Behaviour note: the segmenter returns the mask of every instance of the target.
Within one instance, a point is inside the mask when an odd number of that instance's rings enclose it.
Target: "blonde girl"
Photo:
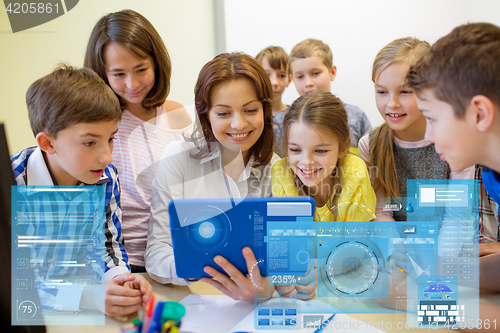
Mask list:
[[[315,221],[371,221],[374,217],[375,203],[375,194],[372,188],[365,163],[357,156],[348,152],[350,141],[350,133],[345,106],[340,100],[329,92],[317,90],[301,96],[292,104],[283,122],[283,147],[287,148],[286,153],[287,157],[277,162],[272,169],[272,192],[275,197],[312,196],[316,202]],[[313,297],[316,289],[316,273],[313,260],[309,264],[309,270],[300,280],[300,285],[276,286],[276,289],[281,296],[308,299]]]
[[[373,187],[377,194],[376,220],[383,221],[406,221],[406,211],[403,206],[402,212],[395,213],[383,210],[384,203],[389,203],[407,196],[406,179],[474,179],[474,167],[467,168],[462,173],[453,173],[447,164],[435,150],[434,144],[425,140],[426,120],[417,107],[414,91],[406,85],[406,77],[411,66],[415,64],[430,48],[429,43],[410,37],[395,40],[384,47],[377,55],[373,64],[372,77],[375,87],[377,108],[386,122],[362,138],[359,143],[360,155],[370,166]],[[449,216],[444,219],[443,226],[454,228],[454,223],[448,222],[457,218]],[[442,209],[440,213],[442,218],[451,211]]]
[[[447,163],[441,160],[434,148],[434,144],[428,142],[424,139],[426,124],[425,119],[418,109],[413,89],[406,86],[405,79],[411,65],[415,64],[430,48],[430,44],[415,38],[409,37],[395,40],[384,47],[377,55],[374,61],[371,80],[375,83],[376,103],[377,107],[385,122],[362,137],[359,143],[360,157],[370,165],[373,188],[377,194],[377,220],[406,220],[406,211],[403,206],[403,212],[394,214],[389,211],[383,211],[383,205],[390,202],[391,198],[406,197],[406,179],[450,179],[451,172]]]

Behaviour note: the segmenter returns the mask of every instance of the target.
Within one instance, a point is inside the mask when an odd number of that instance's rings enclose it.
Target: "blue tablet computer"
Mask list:
[[[217,255],[222,255],[246,275],[248,271],[242,252],[244,246],[249,246],[255,254],[261,275],[301,275],[305,273],[314,247],[314,232],[313,222],[315,207],[315,201],[309,197],[277,198],[261,198],[229,199],[187,199],[173,200],[169,205],[170,223],[177,275],[183,278],[200,278],[208,275],[202,271],[207,265],[223,271],[212,259]]]

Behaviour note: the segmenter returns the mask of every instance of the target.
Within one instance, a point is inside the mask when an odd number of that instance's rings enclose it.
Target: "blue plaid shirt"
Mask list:
[[[88,186],[96,186],[100,185],[105,186],[105,226],[104,233],[105,241],[105,280],[107,281],[119,274],[129,272],[128,258],[123,243],[123,238],[121,226],[120,187],[116,168],[111,164],[106,168],[102,177],[96,184],[91,185],[80,183],[77,185]],[[31,147],[11,156],[11,163],[17,185],[54,185],[52,179],[38,147]],[[31,156],[36,156],[36,165],[29,170],[34,175],[28,175],[28,161]],[[39,183],[35,184],[29,181],[32,178],[43,178],[44,184]],[[43,232],[60,232],[55,229],[48,229]],[[70,251],[67,256],[74,258],[74,251]],[[57,235],[50,234],[49,238],[55,238]]]

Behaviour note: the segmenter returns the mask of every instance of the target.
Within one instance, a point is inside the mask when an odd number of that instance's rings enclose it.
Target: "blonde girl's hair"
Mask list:
[[[350,144],[350,128],[347,119],[347,114],[343,102],[337,97],[328,92],[320,90],[316,90],[301,96],[293,102],[283,121],[283,136],[282,140],[283,147],[288,147],[289,135],[289,131],[292,124],[297,123],[302,123],[314,129],[319,132],[331,134],[335,136],[339,143],[339,151],[347,151]],[[335,206],[337,197],[340,193],[339,186],[335,186],[342,183],[343,172],[341,171],[344,158],[339,158],[337,164],[330,177],[334,178],[333,193],[329,194],[335,196],[331,203],[332,207]],[[290,170],[293,174],[297,190],[299,195],[310,196],[309,190],[295,173]],[[336,219],[336,211],[333,211],[334,216]],[[288,156],[288,148],[285,155]]]
[[[396,170],[393,146],[394,134],[386,122],[376,129],[373,135],[370,139],[370,166],[377,166],[377,172],[378,176],[373,179],[373,187],[375,191],[382,189],[386,197],[400,197],[399,188]],[[375,84],[381,74],[389,65],[405,63],[410,66],[414,65],[431,47],[429,43],[412,37],[405,37],[407,38],[396,39],[381,49],[375,58],[372,71],[372,80]]]

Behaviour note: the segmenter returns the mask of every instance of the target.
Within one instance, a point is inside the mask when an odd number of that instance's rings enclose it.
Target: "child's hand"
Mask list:
[[[242,252],[247,264],[247,268],[249,272],[248,276],[243,275],[234,265],[221,256],[216,256],[214,259],[215,263],[221,267],[226,272],[229,277],[213,268],[208,265],[203,270],[214,278],[212,279],[204,277],[200,281],[210,284],[225,294],[237,300],[244,300],[254,302],[254,295],[264,295],[269,299],[274,291],[274,286],[269,286],[268,278],[262,277],[259,270],[255,256],[250,248],[245,247]]]
[[[117,276],[105,283],[105,314],[111,317],[126,315],[133,313],[141,307],[143,300],[143,295],[139,288],[133,288],[136,277],[127,273],[117,275]]]
[[[296,299],[305,300],[311,299],[315,296],[316,285],[305,285],[307,286],[299,285],[289,285],[287,286],[276,286],[276,290],[281,297],[296,298]]]
[[[488,243],[483,243],[479,244],[479,256],[485,256],[495,254],[499,254],[500,252],[500,243],[498,242],[492,242]]]
[[[127,282],[126,285],[127,286],[133,289],[139,290],[141,292],[142,296],[142,307],[145,309],[153,291],[153,288],[151,284],[141,275],[132,275],[130,276],[135,279],[132,280]]]
[[[276,286],[276,290],[280,296],[284,297],[295,298],[299,299],[304,300],[312,299],[314,297],[317,284],[316,271],[312,270],[307,272],[298,280],[296,285],[288,285]]]

